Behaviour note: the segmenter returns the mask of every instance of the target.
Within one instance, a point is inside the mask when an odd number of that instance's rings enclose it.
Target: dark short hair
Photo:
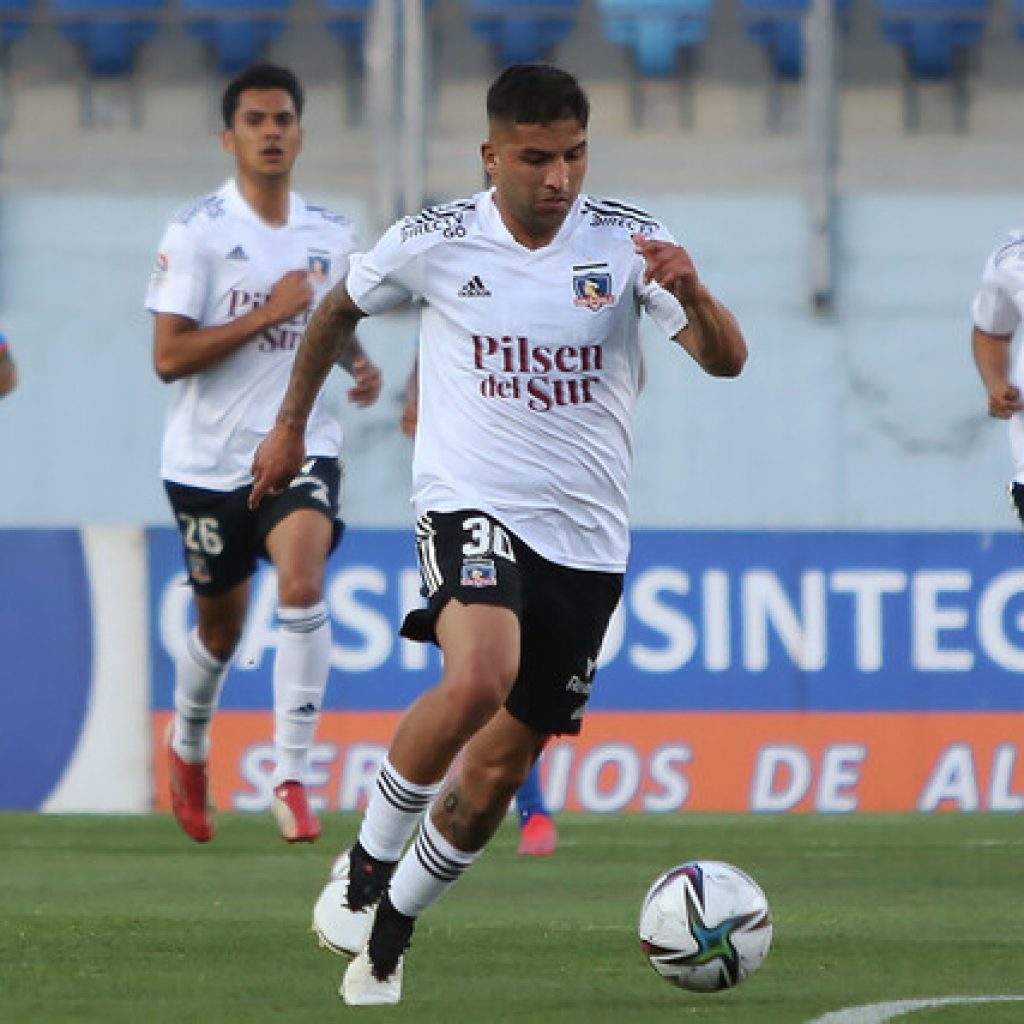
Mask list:
[[[535,63],[509,65],[493,82],[487,93],[487,118],[519,124],[549,124],[557,120],[574,119],[584,128],[588,125],[590,105],[586,94],[574,76],[565,71],[551,65]]]
[[[246,68],[227,85],[223,93],[221,106],[224,124],[227,129],[233,127],[233,120],[238,107],[241,92],[251,89],[281,89],[289,93],[294,103],[297,117],[301,119],[304,102],[304,95],[302,87],[295,73],[284,67],[268,63],[259,63]]]

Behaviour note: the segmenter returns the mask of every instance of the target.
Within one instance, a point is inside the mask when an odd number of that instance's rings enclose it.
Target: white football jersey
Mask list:
[[[201,327],[221,326],[268,301],[272,286],[289,270],[309,271],[317,301],[347,273],[349,258],[355,246],[355,232],[348,219],[307,203],[292,192],[287,225],[274,227],[261,219],[243,198],[233,180],[219,190],[185,207],[165,229],[145,302],[150,312],[184,315]],[[295,354],[312,312],[312,307],[289,321],[266,329],[213,366],[174,382],[163,442],[161,474],[165,480],[215,490],[231,490],[251,482],[251,462],[257,446],[272,427],[285,392]],[[305,445],[310,456],[338,456],[341,442],[340,425],[318,399],[309,419]]]
[[[973,323],[981,330],[992,335],[1013,335],[1024,316],[1024,231],[1012,231],[987,260],[980,285],[972,304]],[[1008,425],[1015,480],[1024,483],[1024,414],[1016,413],[1008,420]],[[1024,392],[1024,356],[1019,349],[1014,358],[1010,381]]]
[[[353,255],[347,286],[350,296],[365,313],[380,313],[410,299],[423,303],[420,340],[420,406],[413,466],[413,502],[417,513],[478,508],[493,514],[545,558],[574,568],[622,572],[629,550],[627,485],[632,461],[632,411],[640,379],[639,315],[646,310],[670,336],[687,324],[678,300],[656,284],[643,284],[644,260],[633,250],[632,233],[672,241],[664,227],[643,212],[617,202],[580,195],[552,243],[533,251],[516,242],[502,220],[490,191],[466,200],[425,210],[394,224],[369,253]]]

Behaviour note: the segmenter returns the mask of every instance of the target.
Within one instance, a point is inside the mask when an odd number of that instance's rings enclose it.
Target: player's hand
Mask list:
[[[353,359],[351,371],[354,383],[347,393],[350,401],[359,407],[366,407],[373,404],[380,395],[382,379],[380,370],[364,353]]]
[[[313,287],[306,271],[294,270],[286,273],[272,286],[270,295],[264,309],[272,324],[282,323],[289,320],[310,306],[314,297]]]
[[[1024,408],[1020,389],[1015,386],[1007,384],[1003,387],[990,393],[988,410],[991,417],[1002,419],[1008,419],[1015,413]]]
[[[403,403],[400,424],[400,428],[402,432],[407,438],[415,438],[418,419],[418,402],[415,395],[407,395]]]
[[[690,256],[682,247],[666,241],[651,239],[635,233],[632,237],[635,251],[645,259],[644,284],[654,281],[673,294],[682,303],[690,303],[698,299],[703,289]]]
[[[248,502],[250,509],[256,509],[266,495],[274,496],[282,492],[299,471],[305,458],[304,433],[291,427],[278,423],[258,446],[252,464],[253,485]]]

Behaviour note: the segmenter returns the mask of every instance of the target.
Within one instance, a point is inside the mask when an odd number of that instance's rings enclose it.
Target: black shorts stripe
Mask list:
[[[429,518],[424,516],[420,518],[417,524],[417,555],[428,597],[436,592],[443,584],[444,580],[439,563],[435,543],[436,534],[430,523]]]

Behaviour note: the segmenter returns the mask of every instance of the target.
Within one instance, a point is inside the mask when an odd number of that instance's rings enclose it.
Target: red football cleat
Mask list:
[[[321,822],[309,805],[305,786],[296,780],[288,780],[275,787],[271,810],[277,821],[282,836],[288,843],[313,842],[318,838],[321,832]]]
[[[531,814],[520,830],[520,838],[517,853],[529,856],[548,856],[554,853],[557,847],[557,830],[553,821],[549,816],[539,813]]]
[[[171,741],[174,724],[169,724],[165,737],[169,768],[171,807],[174,815],[183,831],[197,842],[208,842],[213,838],[216,828],[216,812],[209,796],[207,765],[205,761],[193,764],[182,760],[174,750]]]

